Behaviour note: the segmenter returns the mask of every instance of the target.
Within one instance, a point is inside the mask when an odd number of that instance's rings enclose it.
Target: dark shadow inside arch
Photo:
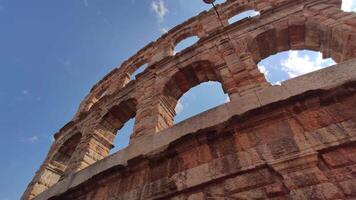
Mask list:
[[[78,132],[64,142],[58,151],[54,156],[52,160],[52,165],[55,166],[56,171],[58,172],[60,176],[62,176],[66,169],[80,141],[82,136],[81,133]]]

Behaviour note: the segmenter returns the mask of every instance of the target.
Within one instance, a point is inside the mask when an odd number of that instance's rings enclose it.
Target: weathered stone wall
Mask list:
[[[322,52],[325,58],[330,57],[341,63],[356,57],[356,14],[340,11],[341,0],[228,0],[217,8],[222,15],[223,28],[213,10],[204,12],[174,28],[154,42],[148,45],[111,72],[94,86],[83,102],[74,118],[55,135],[55,140],[46,158],[22,198],[55,199],[202,199],[236,198],[240,199],[290,197],[302,199],[314,196],[326,199],[355,197],[354,141],[355,127],[355,60],[318,73],[289,81],[280,87],[270,86],[257,68],[257,63],[268,56],[291,49],[308,49]],[[180,97],[191,88],[206,81],[219,81],[233,102],[174,126],[175,106]],[[117,133],[127,120],[135,116],[135,125],[129,147],[107,158]],[[173,56],[174,46],[180,41],[191,36],[197,36],[201,39],[193,46]],[[259,16],[242,20],[229,25],[227,21],[230,17],[250,9],[261,12]],[[135,70],[146,63],[150,66],[134,80],[129,80]],[[175,137],[180,134],[185,137]]]
[[[63,180],[34,199],[40,200],[45,199],[146,199],[292,199],[356,199],[356,178],[355,174],[356,158],[356,59],[335,66],[284,82],[281,86],[274,86],[240,98],[196,116],[159,133],[145,136],[128,147],[102,160]]]

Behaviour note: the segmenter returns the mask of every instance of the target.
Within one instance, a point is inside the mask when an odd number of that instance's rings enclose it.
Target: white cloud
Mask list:
[[[265,66],[263,65],[258,65],[258,69],[261,70],[259,71],[265,75],[265,77],[267,77],[269,73]]]
[[[355,0],[343,0],[342,3],[342,10],[347,11],[352,11],[356,12],[356,4]]]
[[[230,96],[227,96],[225,102],[226,103],[230,102],[231,101],[229,97]]]
[[[251,13],[252,16],[256,16],[261,14],[260,13],[259,11],[255,11],[255,10]]]
[[[284,60],[281,61],[282,69],[283,71],[287,72],[290,78],[293,78],[297,76],[301,75],[317,70],[324,68],[331,65],[336,64],[330,59],[323,59],[321,54],[320,52],[315,60],[311,59],[308,55],[300,56],[298,52],[299,51],[289,51],[288,58]]]
[[[184,108],[182,103],[179,101],[178,100],[176,107],[175,106],[175,111],[177,115],[181,113],[182,112]]]
[[[161,29],[161,34],[164,34],[168,32],[168,29],[164,27],[162,28]]]
[[[168,8],[165,5],[165,4],[164,0],[154,0],[153,2],[152,0],[151,7],[156,14],[160,21],[161,22],[163,21],[165,16],[168,12]]]
[[[282,81],[277,81],[271,85],[280,85],[278,86],[282,85]]]
[[[39,141],[39,137],[35,135],[27,138],[22,138],[21,141],[27,143],[31,144],[35,143]]]

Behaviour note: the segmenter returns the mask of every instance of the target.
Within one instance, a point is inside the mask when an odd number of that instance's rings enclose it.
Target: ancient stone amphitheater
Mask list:
[[[214,10],[205,11],[172,29],[157,40],[149,44],[107,75],[94,86],[71,121],[55,134],[55,140],[46,158],[23,195],[22,200],[33,199],[70,200],[74,199],[89,200],[172,199],[176,200],[225,199],[356,199],[356,58],[356,17],[356,13],[341,12],[341,0],[228,0],[217,7],[221,20],[217,16]],[[256,66],[261,60],[282,51],[303,49],[320,51],[324,58],[333,58],[338,64],[334,66],[286,81],[279,86],[271,86]],[[221,83],[225,93],[229,95],[231,101],[174,125],[175,107],[179,98],[192,87],[207,81],[217,81]],[[108,157],[115,135],[125,123],[135,116],[135,123],[129,146]],[[177,43],[191,36],[200,37],[197,43],[175,55],[173,49]],[[261,13],[257,16],[248,18],[229,24],[228,19],[244,11],[253,9]],[[132,81],[130,77],[144,63],[149,67]]]

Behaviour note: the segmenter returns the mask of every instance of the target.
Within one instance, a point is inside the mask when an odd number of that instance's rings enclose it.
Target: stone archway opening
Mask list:
[[[251,9],[252,10],[248,10],[237,14],[228,19],[228,23],[231,24],[235,23],[244,19],[257,16],[261,13],[255,10]]]
[[[136,80],[136,76],[144,72],[148,67],[148,63],[144,63],[146,64],[142,64],[141,66],[137,67],[135,71],[131,74],[130,75],[130,79],[132,80]]]
[[[205,110],[225,102],[227,98],[227,94],[225,97],[225,88],[222,87],[222,82],[220,78],[213,65],[208,61],[200,61],[191,64],[187,66],[176,71],[165,84],[163,89],[163,93],[160,99],[160,112],[159,129],[161,130],[167,128],[171,126],[176,122],[178,122],[193,115],[193,113],[199,113]],[[193,95],[202,95],[208,96],[212,94],[217,94],[217,100],[210,102],[210,104],[202,106],[195,102],[199,108],[197,107],[185,114],[183,114],[175,119],[175,118],[182,110],[182,103],[185,103],[183,95],[190,91],[193,91]],[[204,105],[203,99],[199,103]],[[183,97],[183,102],[178,102]],[[197,89],[191,89],[197,86]]]
[[[176,44],[174,49],[173,54],[174,55],[178,53],[183,51],[193,45],[199,41],[199,37],[195,36],[190,36],[192,37],[188,37],[180,41]]]
[[[304,50],[291,50],[289,51],[285,51],[269,56],[258,63],[258,67],[260,71],[264,74],[268,82],[274,85],[280,85],[284,81],[308,73],[328,67],[337,63],[331,58],[323,58],[322,54],[318,51]]]
[[[51,164],[53,164],[58,172],[60,172],[60,176],[62,176],[66,169],[82,137],[81,133],[78,132],[72,136],[67,140],[63,143],[59,149],[53,157]]]
[[[127,146],[129,141],[130,135],[132,134],[137,110],[137,101],[134,99],[128,99],[130,100],[125,100],[118,104],[114,106],[105,114],[101,123],[101,126],[104,131],[102,132],[107,140],[114,144],[110,150],[110,154],[114,153],[119,150]]]
[[[110,150],[110,154],[112,154],[119,151],[120,150],[125,148],[129,145],[130,139],[131,134],[133,133],[135,121],[135,118],[132,118],[128,120],[121,129],[117,131],[116,136],[113,143],[114,147]]]
[[[222,104],[229,101],[229,96],[223,92],[222,84],[216,81],[208,81],[200,84],[190,89],[179,99],[175,108],[176,115],[174,118],[174,123],[178,123],[191,117]]]

